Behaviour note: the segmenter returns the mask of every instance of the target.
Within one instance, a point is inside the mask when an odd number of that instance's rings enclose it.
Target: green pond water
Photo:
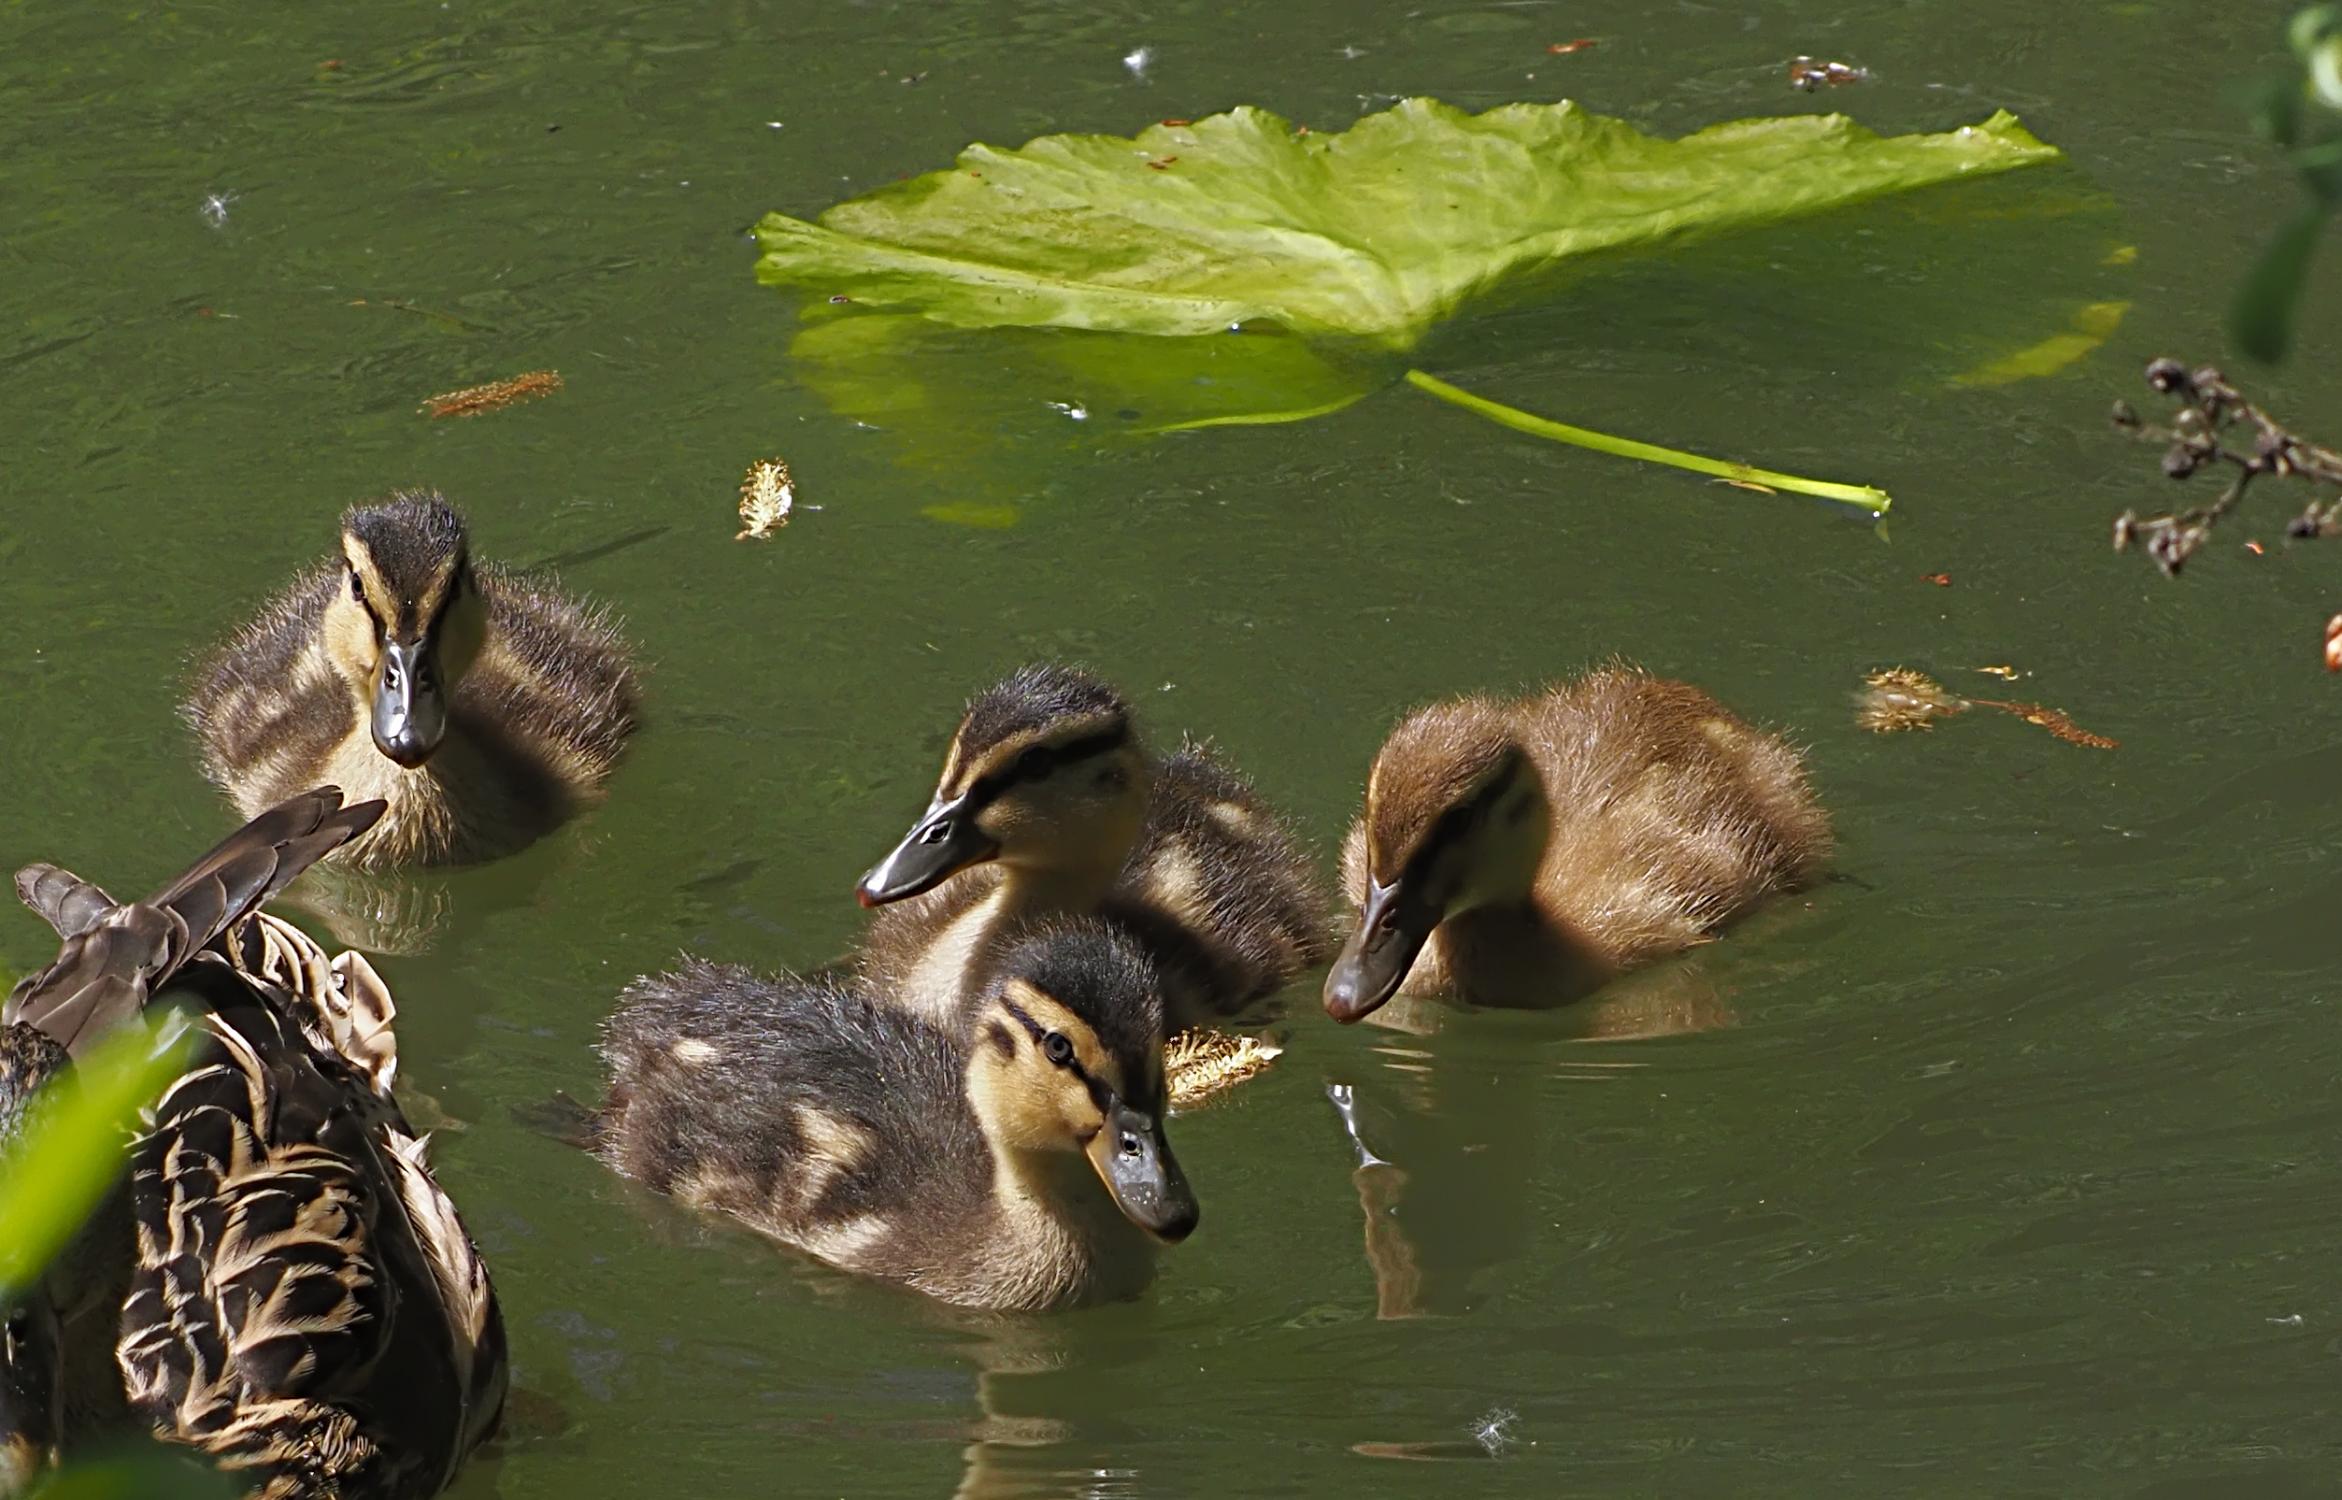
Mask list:
[[[402,1004],[403,1080],[440,1117],[439,1168],[492,1259],[526,1397],[462,1495],[2153,1494],[2332,1492],[2342,1391],[2342,1024],[2334,999],[2335,685],[2316,664],[2342,558],[2275,545],[2292,496],[2256,503],[2176,585],[2105,547],[2110,516],[2184,497],[2102,423],[2149,355],[2223,358],[2219,311],[2248,251],[2293,193],[2221,91],[2271,57],[2287,6],[1790,0],[1764,5],[986,3],[545,7],[459,0],[424,8],[0,5],[0,859],[59,859],[121,891],[162,878],[231,825],[174,714],[190,660],[330,541],[341,506],[396,485],[437,485],[468,509],[481,555],[540,565],[622,612],[648,666],[646,724],[603,809],[512,861],[392,887],[409,909],[368,936]],[[530,1123],[544,1099],[599,1090],[591,1039],[624,981],[683,952],[806,966],[854,942],[853,879],[921,806],[962,696],[1021,658],[1079,658],[1126,684],[1156,739],[1209,733],[1330,857],[1389,719],[1430,694],[1524,685],[1616,654],[1692,680],[1804,742],[1842,839],[1839,878],[1567,1014],[1436,1013],[1417,1032],[1326,1023],[1308,981],[1284,998],[1291,1051],[1266,1079],[1172,1129],[1205,1215],[1142,1301],[1049,1318],[972,1317],[828,1272],[636,1190]],[[1452,325],[1418,355],[1434,374],[1564,420],[1893,491],[1890,526],[1530,440],[1399,388],[1317,421],[1119,444],[1078,383],[951,365],[977,416],[857,426],[791,370],[792,300],[754,284],[746,226],[946,163],[964,142],[1138,126],[1251,101],[1327,130],[1411,92],[1471,107],[1568,96],[1670,135],[1742,115],[1844,108],[1880,131],[1947,128],[2011,107],[2071,163],[1589,271],[1524,306]],[[2121,748],[2082,749],[1998,715],[1884,740],[1850,722],[1860,674],[1896,662],[2059,707]],[[2255,391],[2331,436],[2342,289],[2324,276],[2295,363]],[[2112,301],[2130,308],[2104,347],[2053,375],[2000,385],[1958,379]],[[733,485],[769,453],[791,460],[806,509],[769,545],[734,544]],[[463,423],[425,420],[422,396],[536,367],[563,372],[557,397]],[[1809,99],[1783,76],[1800,52],[1868,65],[1870,81]],[[44,933],[16,910],[0,918],[0,963],[41,962]],[[1327,1086],[1348,1085],[1378,1167],[1360,1175]],[[1016,507],[1013,526],[976,529],[921,514],[949,504]]]

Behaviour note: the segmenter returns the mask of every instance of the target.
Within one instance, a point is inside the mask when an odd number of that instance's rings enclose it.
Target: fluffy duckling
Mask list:
[[[508,853],[548,831],[597,794],[632,732],[636,694],[628,649],[606,616],[542,585],[472,561],[463,518],[438,494],[411,491],[344,514],[339,558],[306,572],[212,656],[183,712],[201,739],[205,771],[249,816],[301,790],[330,782],[389,806],[371,831],[336,852],[335,858],[366,868],[478,860]]]
[[[90,1045],[160,1001],[184,1009],[198,1048],[131,1148],[127,1180],[34,1289],[15,1292],[0,1372],[0,1480],[46,1465],[62,1445],[131,1419],[233,1473],[265,1500],[420,1500],[443,1489],[500,1415],[506,1380],[504,1331],[486,1270],[389,1089],[396,1068],[389,993],[357,954],[329,962],[313,942],[256,909],[317,858],[366,830],[383,811],[379,802],[347,806],[327,787],[266,811],[149,900],[123,904],[66,871],[38,864],[18,874],[18,892],[63,938],[56,963],[19,983],[0,1013],[0,1119],[9,1135]]]
[[[1158,761],[1144,745],[1124,697],[1088,672],[1052,663],[1022,668],[971,701],[950,744],[937,790],[914,828],[858,884],[862,905],[881,908],[866,936],[860,969],[878,991],[937,1018],[952,1017],[968,996],[984,992],[998,957],[1028,922],[1053,916],[1097,913],[1136,938],[1163,974],[1172,1031],[1233,1014],[1323,958],[1331,946],[1328,915],[1314,873],[1283,823],[1246,783],[1193,743]]]
[[[1043,1309],[1136,1293],[1151,1276],[1153,1242],[1182,1240],[1195,1226],[1199,1210],[1164,1134],[1163,1024],[1159,986],[1143,955],[1110,929],[1088,922],[1040,929],[1013,948],[964,1029],[940,1024],[839,977],[765,977],[737,967],[689,961],[679,972],[636,981],[605,1028],[602,1051],[613,1075],[599,1125],[599,1154],[619,1172],[696,1206],[723,1211],[772,1238],[846,1270],[902,1283],[947,1302],[988,1308]]]
[[[1576,998],[1628,968],[1693,944],[1770,893],[1807,883],[1829,857],[1832,837],[1795,748],[1747,724],[1700,690],[1625,667],[1606,667],[1544,693],[1513,701],[1471,696],[1430,705],[1402,720],[1381,749],[1370,773],[1364,811],[1344,845],[1344,879],[1358,920],[1326,979],[1324,1005],[1338,1021],[1357,1021],[1398,993],[1450,996],[1481,1004],[1536,1005]]]

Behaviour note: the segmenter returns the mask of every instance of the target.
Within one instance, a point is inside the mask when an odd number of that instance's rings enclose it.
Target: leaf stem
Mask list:
[[[1794,476],[1609,435],[1543,418],[1464,390],[1415,368],[1406,372],[1405,381],[1431,395],[1524,433],[1632,459],[1654,462],[1722,478],[1849,503],[1882,517],[1892,504],[1888,494],[1878,489]]]

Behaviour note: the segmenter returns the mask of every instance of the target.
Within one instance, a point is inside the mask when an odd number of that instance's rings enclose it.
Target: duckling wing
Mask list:
[[[1175,1021],[1188,1024],[1235,1012],[1331,954],[1333,933],[1327,898],[1292,832],[1244,779],[1216,760],[1205,746],[1190,742],[1161,761],[1145,826],[1107,904],[1108,915],[1130,930],[1167,971],[1185,1003]]]
[[[522,742],[575,792],[590,792],[614,768],[634,727],[638,687],[628,645],[607,610],[566,597],[549,577],[522,576],[484,565],[477,571],[492,627],[481,659],[455,689],[457,710],[475,714]]]
[[[65,936],[58,957],[47,969],[21,980],[0,1012],[0,1020],[32,1023],[78,1054],[88,1041],[141,1012],[149,997],[170,981],[194,954],[216,941],[227,928],[271,898],[319,857],[371,825],[383,808],[378,801],[343,807],[338,789],[327,787],[299,795],[261,814],[193,863],[177,880],[147,900],[113,905],[101,889],[53,866],[31,865],[17,875],[19,894]]]

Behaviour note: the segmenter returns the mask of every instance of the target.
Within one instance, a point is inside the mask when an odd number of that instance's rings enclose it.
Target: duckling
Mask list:
[[[1315,876],[1286,827],[1244,781],[1193,742],[1159,761],[1147,751],[1121,694],[1084,670],[1047,663],[1025,666],[971,701],[948,748],[939,784],[926,811],[893,851],[862,877],[856,892],[864,907],[882,907],[866,935],[860,970],[879,992],[941,1019],[986,987],[993,963],[1024,924],[1053,915],[1098,913],[1136,938],[1163,974],[1173,1032],[1236,1012],[1324,958],[1331,947],[1330,919]]]
[[[209,659],[183,712],[202,742],[204,770],[248,817],[307,787],[331,782],[389,805],[371,831],[337,850],[333,858],[366,868],[473,861],[511,852],[548,831],[597,795],[633,730],[636,690],[628,649],[607,616],[540,584],[471,560],[463,517],[435,492],[402,492],[344,513],[339,558],[303,574]]]
[[[1829,857],[1832,837],[1795,748],[1747,724],[1698,688],[1612,665],[1540,694],[1513,701],[1473,696],[1432,704],[1401,721],[1372,765],[1364,807],[1343,848],[1344,883],[1359,916],[1324,985],[1324,1006],[1338,1021],[1358,1021],[1401,991],[1497,1005],[1537,1005],[1577,998],[1631,967],[1692,945],[1769,894],[1808,883]]]
[[[678,972],[636,980],[605,1027],[602,1048],[612,1076],[598,1128],[598,1152],[616,1171],[698,1207],[718,1210],[822,1261],[966,1306],[1037,1310],[1135,1294],[1151,1276],[1154,1243],[1180,1241],[1196,1226],[1198,1207],[1164,1133],[1163,1017],[1159,983],[1142,952],[1103,924],[1076,921],[1039,927],[1013,946],[963,1027],[943,1024],[839,975],[765,977],[739,967],[688,960]]]
[[[9,1471],[34,1466],[113,1419],[145,1422],[163,1440],[188,1446],[270,1500],[417,1500],[440,1492],[499,1419],[506,1385],[505,1333],[487,1271],[391,1093],[396,1058],[389,993],[360,955],[330,961],[303,934],[257,910],[313,861],[367,830],[384,811],[379,801],[345,806],[336,788],[320,788],[262,813],[149,900],[123,904],[68,872],[37,864],[18,874],[18,892],[64,939],[56,963],[19,983],[0,1013],[0,1120],[43,1106],[42,1084],[71,1073],[72,1058],[158,1001],[182,1008],[199,1043],[190,1064],[151,1110],[114,1199],[10,1314],[39,1335],[0,1348],[0,1427]],[[47,1399],[65,1391],[106,1393],[108,1401]]]

